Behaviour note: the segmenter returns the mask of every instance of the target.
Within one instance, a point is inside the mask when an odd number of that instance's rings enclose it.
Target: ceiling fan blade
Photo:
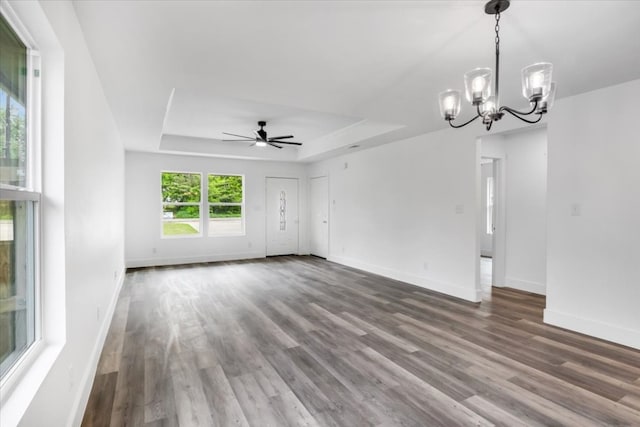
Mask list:
[[[246,136],[230,133],[222,132],[222,134],[227,135],[243,138],[245,138],[249,140],[253,140],[255,138],[247,136]]]
[[[275,140],[271,140],[268,142],[273,142],[281,144],[297,145],[300,146],[302,145],[302,143],[296,142],[290,141],[292,142],[284,141]]]
[[[271,137],[267,138],[271,141],[273,140],[284,139],[289,139],[295,137],[292,135],[287,135],[285,136]]]
[[[224,139],[221,141],[226,142],[249,142],[254,141],[253,137],[252,139]]]
[[[284,148],[271,142],[267,142],[268,145],[275,147],[279,149],[280,149]]]

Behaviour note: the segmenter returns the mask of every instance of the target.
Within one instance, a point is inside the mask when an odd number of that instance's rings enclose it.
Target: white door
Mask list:
[[[329,205],[328,179],[325,175],[324,177],[310,178],[310,254],[326,258],[328,255],[329,233],[328,221]]]
[[[298,179],[292,178],[266,178],[266,256],[294,254],[298,254]]]

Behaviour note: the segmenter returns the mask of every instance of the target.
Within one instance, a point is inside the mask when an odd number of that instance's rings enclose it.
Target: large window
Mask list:
[[[197,173],[167,172],[162,172],[161,177],[162,202],[163,206],[162,213],[162,235],[166,237],[177,236],[199,236],[201,227],[200,215],[201,201],[201,174]]]
[[[210,174],[208,177],[208,207],[209,217],[208,232],[209,236],[230,235],[235,235],[244,233],[244,224],[243,205],[244,201],[243,182],[243,177],[235,175],[218,175]]]
[[[36,167],[32,151],[36,144],[30,131],[33,127],[30,100],[33,95],[31,77],[36,74],[34,57],[4,16],[0,14],[0,186],[1,190],[0,203],[0,379],[4,379],[20,359],[38,338],[38,259],[37,255],[40,194],[36,190],[39,186],[32,177],[36,175]]]

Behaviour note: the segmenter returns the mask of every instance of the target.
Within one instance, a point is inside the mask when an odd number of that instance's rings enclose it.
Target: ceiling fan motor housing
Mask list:
[[[267,139],[267,132],[263,129],[266,125],[266,121],[258,121],[258,126],[259,124],[260,128],[257,132],[260,137],[261,138],[266,141]]]

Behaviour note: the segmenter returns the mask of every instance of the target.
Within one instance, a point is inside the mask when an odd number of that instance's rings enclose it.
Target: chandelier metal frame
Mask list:
[[[460,110],[460,91],[448,90],[440,94],[440,107],[443,118],[454,128],[461,128],[480,118],[488,131],[492,128],[493,123],[500,120],[507,113],[527,123],[532,124],[539,122],[551,107],[555,96],[555,82],[551,82],[551,75],[552,65],[548,63],[538,63],[522,69],[523,87],[523,95],[529,100],[531,107],[526,111],[517,110],[507,106],[498,107],[499,99],[500,53],[500,21],[501,15],[510,5],[510,0],[492,0],[485,4],[485,14],[495,15],[495,70],[494,95],[491,95],[491,69],[475,69],[465,75],[466,97],[476,108],[476,116],[461,124],[453,124]],[[534,120],[525,117],[531,115],[538,115]]]

